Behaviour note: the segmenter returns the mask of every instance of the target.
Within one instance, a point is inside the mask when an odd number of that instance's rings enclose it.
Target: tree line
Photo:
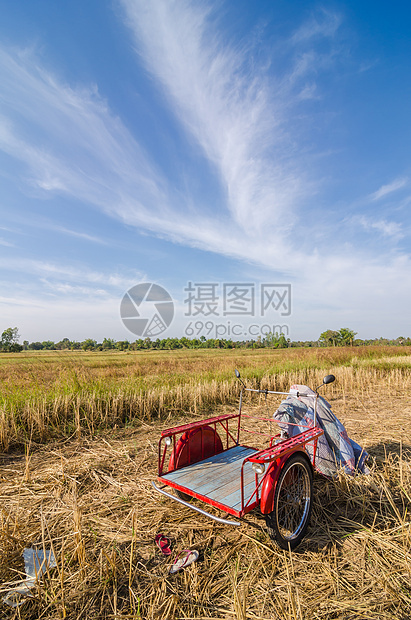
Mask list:
[[[342,328],[338,331],[328,330],[320,334],[318,340],[312,341],[292,341],[281,333],[267,333],[265,337],[254,340],[234,341],[230,339],[207,339],[203,336],[191,339],[186,337],[179,338],[149,339],[151,338],[138,339],[133,342],[126,340],[117,341],[111,338],[104,338],[102,343],[90,338],[81,341],[77,341],[64,338],[60,341],[56,342],[50,340],[31,342],[25,340],[20,344],[20,336],[17,327],[13,328],[9,327],[3,331],[0,342],[0,352],[19,352],[25,350],[45,350],[102,351],[116,350],[121,351],[190,349],[206,348],[211,349],[255,348],[323,347],[375,345],[406,345],[411,346],[411,339],[400,336],[395,339],[387,339],[383,338],[364,340],[356,338],[357,333],[348,328]]]

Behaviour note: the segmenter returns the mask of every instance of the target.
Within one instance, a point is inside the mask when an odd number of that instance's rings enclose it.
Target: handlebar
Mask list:
[[[237,378],[241,383],[243,387],[243,390],[253,392],[266,394],[296,395],[297,397],[302,396],[309,396],[309,394],[300,393],[296,390],[292,390],[291,388],[289,392],[272,391],[267,389],[266,390],[247,388],[241,378],[239,371],[235,368],[235,374]],[[315,391],[318,397],[318,392],[319,388],[332,382],[335,380],[335,375],[330,374],[325,376],[321,385],[316,388]]]
[[[241,416],[242,400],[242,395],[243,391],[248,391],[267,395],[268,394],[276,394],[300,397],[310,396],[310,394],[299,393],[298,390],[292,389],[288,392],[273,391],[266,389],[266,390],[247,388],[241,378],[239,371],[235,368],[235,374],[243,386],[240,393],[240,405],[239,412]],[[316,426],[317,416],[317,403],[319,396],[318,390],[324,385],[331,383],[335,380],[335,375],[330,374],[325,376],[321,385],[317,387],[314,393],[315,397],[314,414],[314,426]]]
[[[244,391],[248,391],[258,393],[267,394],[271,394],[290,395],[299,397],[300,396],[309,396],[309,394],[302,393],[296,390],[291,390],[288,392],[273,391],[266,389],[263,390],[261,389],[243,388]]]

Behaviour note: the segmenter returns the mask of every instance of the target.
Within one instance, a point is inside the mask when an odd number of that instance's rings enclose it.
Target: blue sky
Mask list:
[[[285,324],[291,339],[316,339],[323,330],[349,326],[363,338],[409,336],[410,280],[411,125],[409,118],[411,87],[411,9],[382,2],[312,2],[292,0],[217,2],[177,0],[72,0],[68,3],[23,0],[2,3],[0,26],[0,330],[17,325],[23,340],[135,338],[120,321],[120,302],[127,289],[141,282],[157,283],[170,292],[175,304],[174,320],[162,337],[183,335],[192,321]],[[224,316],[222,294],[224,283],[252,284],[256,295],[255,316]],[[187,316],[187,283],[218,284],[218,313]],[[291,284],[291,311],[284,317],[274,306],[262,317],[257,304],[261,284]]]

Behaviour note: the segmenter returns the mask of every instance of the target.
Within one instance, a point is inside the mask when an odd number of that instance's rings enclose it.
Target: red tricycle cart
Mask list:
[[[268,438],[268,447],[261,449],[247,446],[240,442],[242,418],[254,418],[242,412],[243,396],[244,391],[262,394],[291,394],[283,392],[246,388],[236,369],[236,375],[241,382],[240,403],[238,412],[219,416],[183,425],[162,431],[159,442],[158,479],[160,486],[152,482],[155,489],[170,498],[214,520],[231,525],[240,525],[240,521],[230,520],[216,516],[191,503],[192,497],[215,507],[231,516],[241,518],[258,506],[265,517],[269,535],[283,549],[294,548],[300,543],[308,528],[312,506],[313,474],[318,439],[324,432],[316,423],[316,412],[314,412],[314,425],[290,438],[284,430]],[[322,385],[330,383],[336,378],[328,374]],[[174,488],[176,495],[164,491],[166,487]],[[309,444],[313,447],[307,450]]]

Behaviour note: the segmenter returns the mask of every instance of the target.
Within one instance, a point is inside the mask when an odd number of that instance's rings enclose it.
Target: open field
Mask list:
[[[115,426],[134,425],[144,420],[165,419],[185,412],[191,415],[210,410],[216,405],[230,403],[238,396],[239,385],[234,376],[234,368],[238,368],[251,385],[259,384],[265,388],[288,390],[290,383],[319,384],[323,375],[340,369],[338,386],[331,388],[331,395],[335,391],[351,393],[353,387],[363,385],[369,376],[380,377],[388,370],[407,376],[411,368],[411,347],[348,347],[338,348],[274,350],[266,349],[201,350],[99,353],[60,352],[56,351],[0,355],[0,450],[7,451],[14,447],[21,447],[64,437],[90,435]]]
[[[402,349],[353,349],[288,351],[202,351],[123,354],[1,356],[3,452],[0,456],[0,585],[16,580],[23,568],[22,550],[34,543],[53,549],[58,563],[35,592],[34,598],[15,610],[0,603],[0,618],[92,620],[138,618],[203,619],[377,619],[406,620],[411,618],[411,421],[411,351]],[[237,366],[245,379],[263,386],[286,390],[293,381],[317,386],[329,371],[338,378],[324,393],[351,436],[370,452],[372,474],[351,479],[342,475],[338,480],[315,479],[314,511],[308,535],[292,555],[274,547],[265,530],[263,518],[257,513],[244,520],[240,528],[231,528],[211,521],[155,493],[150,484],[156,473],[158,436],[161,428],[232,408],[239,389],[231,374]],[[153,541],[159,531],[173,540],[173,557],[184,548],[197,548],[200,553],[199,561],[180,573],[168,575],[169,561],[161,555]],[[266,414],[264,401],[247,400],[245,408]]]

